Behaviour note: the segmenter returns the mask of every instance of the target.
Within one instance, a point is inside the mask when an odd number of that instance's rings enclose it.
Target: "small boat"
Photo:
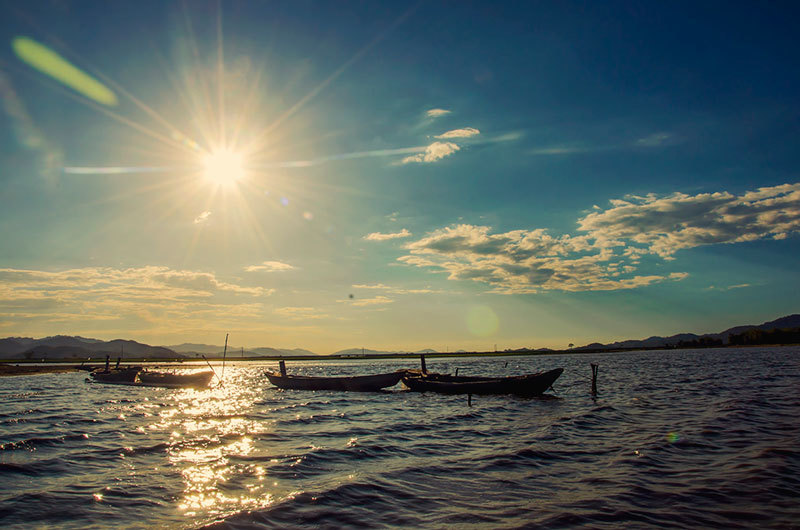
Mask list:
[[[214,374],[212,371],[208,371],[185,374],[180,374],[150,371],[143,371],[138,373],[138,379],[140,386],[158,387],[167,388],[205,388],[209,385]]]
[[[146,387],[175,388],[204,388],[208,386],[214,374],[210,371],[186,374],[177,374],[162,372],[145,371],[139,366],[120,369],[107,370],[99,370],[91,373],[92,381],[98,383],[131,386]]]
[[[403,378],[403,382],[411,391],[425,392],[429,391],[450,394],[507,394],[526,395],[530,396],[543,394],[563,372],[563,368],[558,368],[545,372],[518,376],[504,377],[486,377],[454,376],[445,374],[423,373],[416,371],[408,371]]]
[[[131,366],[131,367],[108,369],[110,368],[98,369],[90,373],[90,375],[95,382],[114,384],[135,384],[136,378],[142,368],[141,366]]]
[[[288,375],[274,372],[264,373],[271,383],[281,389],[312,390],[359,391],[364,392],[376,391],[396,385],[404,375],[405,371],[400,371],[374,375],[358,376],[320,377]]]

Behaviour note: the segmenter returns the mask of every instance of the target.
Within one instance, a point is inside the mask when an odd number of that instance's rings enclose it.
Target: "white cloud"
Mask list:
[[[291,265],[284,263],[276,261],[265,261],[258,265],[253,265],[245,267],[245,271],[250,272],[279,272],[293,270],[296,268]]]
[[[212,212],[207,210],[198,215],[194,220],[194,224],[202,224],[206,223],[211,215]]]
[[[427,110],[426,115],[429,117],[437,118],[451,113],[451,112],[452,111],[443,109],[437,108]]]
[[[440,135],[434,137],[441,139],[462,138],[466,138],[478,135],[480,132],[479,130],[471,127],[464,128],[458,129],[448,131]]]
[[[492,234],[490,227],[461,224],[435,230],[423,238],[405,245],[409,253],[397,259],[406,265],[435,269],[446,273],[451,280],[471,280],[491,285],[496,293],[526,293],[547,290],[577,291],[629,289],[669,280],[682,280],[687,273],[675,272],[663,275],[637,275],[642,256],[650,254],[669,260],[677,250],[710,244],[731,243],[768,238],[781,239],[800,231],[800,184],[787,184],[745,193],[739,196],[724,192],[691,196],[677,193],[666,197],[651,195],[610,201],[611,208],[597,209],[578,220],[579,235],[550,236],[545,229],[521,230]]]
[[[635,276],[620,278],[621,258],[614,253],[612,246],[594,246],[584,237],[571,237],[567,235],[555,239],[544,230],[518,230],[492,235],[488,226],[457,225],[434,231],[424,238],[406,245],[411,254],[398,259],[409,265],[438,269],[448,273],[450,280],[470,280],[492,285],[493,292],[509,294],[538,292],[544,290],[578,291],[628,289],[670,279],[675,280],[686,277],[680,273],[664,276]]]
[[[713,244],[726,244],[770,238],[783,239],[800,230],[800,183],[763,188],[740,195],[722,192],[689,195],[678,192],[665,197],[651,195],[611,201],[612,208],[593,212],[578,221],[579,229],[598,240],[627,239],[633,247],[668,259],[678,250]]]
[[[406,229],[404,227],[400,232],[390,233],[381,233],[377,232],[371,233],[362,238],[369,241],[384,241],[394,239],[410,237],[413,234]]]
[[[401,160],[403,164],[415,162],[435,162],[460,150],[460,148],[457,144],[450,142],[435,142],[425,147],[425,152],[410,156],[409,156]]]

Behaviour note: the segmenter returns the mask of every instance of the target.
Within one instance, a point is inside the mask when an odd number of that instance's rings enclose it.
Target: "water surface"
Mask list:
[[[524,526],[663,527],[712,526],[734,528],[800,526],[800,466],[800,347],[668,351],[427,361],[431,371],[505,375],[565,367],[552,399],[530,399],[506,396],[465,397],[404,392],[400,386],[382,394],[282,391],[270,386],[262,372],[276,363],[244,363],[226,367],[225,387],[202,391],[119,387],[86,383],[82,372],[0,378],[0,524],[5,527],[195,527],[217,523],[224,527],[476,527],[509,528]],[[290,372],[314,375],[367,374],[417,366],[414,361],[289,362]],[[599,397],[590,396],[590,361],[599,363]]]

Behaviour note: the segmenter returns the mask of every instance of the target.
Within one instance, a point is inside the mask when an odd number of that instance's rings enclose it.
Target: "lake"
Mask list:
[[[345,527],[510,528],[524,526],[569,527],[800,527],[800,347],[780,347],[428,360],[429,371],[508,375],[562,367],[566,370],[554,386],[554,397],[473,396],[470,407],[465,396],[410,393],[398,386],[383,393],[283,391],[271,386],[262,373],[278,364],[248,362],[225,366],[225,387],[201,391],[122,387],[85,383],[86,373],[70,373],[0,378],[0,523],[4,528],[42,526],[62,528],[149,527]],[[415,360],[286,363],[290,373],[313,375],[365,374],[419,367]],[[599,363],[598,397],[590,395],[590,362]]]

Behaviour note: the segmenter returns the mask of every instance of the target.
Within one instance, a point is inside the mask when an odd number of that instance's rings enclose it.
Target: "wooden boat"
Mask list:
[[[427,392],[427,391],[450,394],[497,394],[540,395],[548,389],[563,372],[563,367],[545,372],[518,376],[504,377],[485,377],[453,376],[445,374],[423,373],[415,371],[406,373],[402,382],[412,391]]]
[[[161,372],[143,371],[141,366],[119,369],[107,370],[91,372],[92,381],[98,383],[131,386],[170,388],[204,388],[208,386],[214,374],[210,371],[186,374],[177,374]]]
[[[396,385],[404,375],[405,371],[372,375],[360,376],[320,377],[288,375],[275,372],[265,372],[266,376],[272,384],[282,389],[309,390],[359,391],[363,392],[376,391]]]
[[[138,374],[138,380],[141,386],[159,387],[166,388],[205,388],[209,385],[214,374],[212,371],[208,371],[185,374],[179,374],[150,371],[143,371]]]
[[[142,370],[142,366],[131,366],[131,367],[108,369],[98,369],[90,373],[90,375],[94,381],[103,383],[116,384],[129,384],[134,383],[138,374]]]

